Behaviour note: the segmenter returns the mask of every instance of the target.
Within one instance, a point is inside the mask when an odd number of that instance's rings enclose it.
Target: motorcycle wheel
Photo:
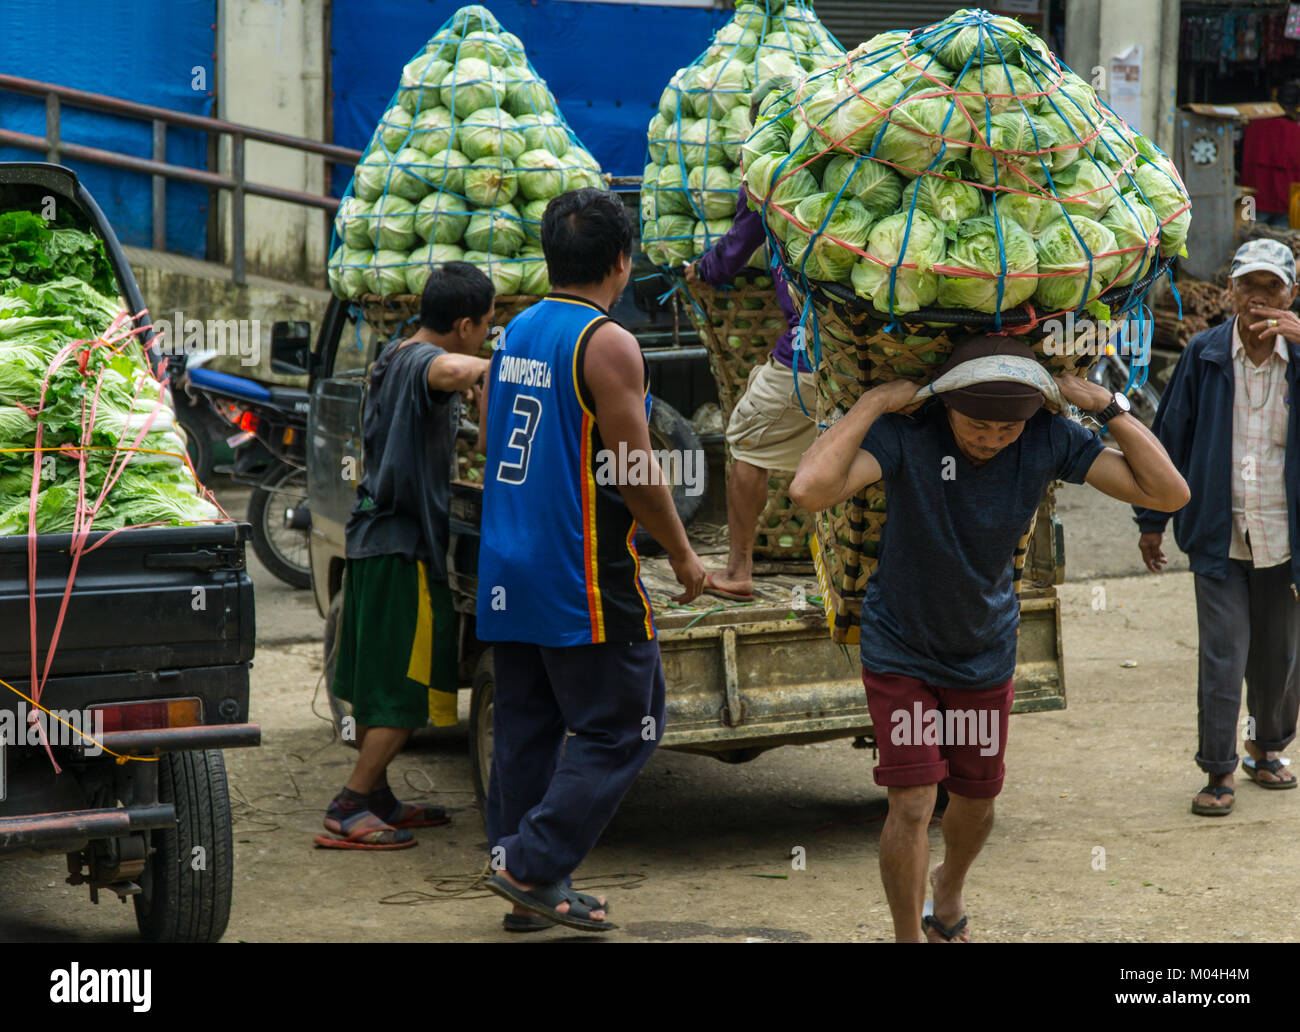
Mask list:
[[[255,553],[269,572],[292,587],[306,589],[311,587],[309,544],[309,531],[289,529],[284,522],[284,511],[304,505],[307,497],[307,471],[278,462],[268,472],[259,485],[252,490],[248,510],[248,519],[252,527],[252,542]]]

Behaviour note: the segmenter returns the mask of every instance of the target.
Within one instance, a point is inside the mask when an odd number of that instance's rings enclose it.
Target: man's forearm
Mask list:
[[[885,402],[870,391],[864,393],[842,418],[814,441],[801,460],[795,479],[800,481],[801,493],[818,497],[838,494],[869,429],[885,410]]]
[[[670,489],[663,484],[655,485],[620,485],[619,491],[630,512],[640,525],[674,558],[682,555],[690,549],[689,539],[677,513]]]
[[[1140,420],[1130,414],[1121,414],[1112,419],[1107,426],[1125,458],[1136,482],[1143,492],[1155,498],[1183,493],[1185,484],[1161,443]]]

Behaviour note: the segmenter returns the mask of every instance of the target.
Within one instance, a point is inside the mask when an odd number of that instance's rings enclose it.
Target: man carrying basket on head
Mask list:
[[[727,501],[730,550],[725,572],[707,574],[705,593],[746,602],[752,600],[752,556],[758,520],[767,502],[770,472],[793,472],[816,436],[816,380],[806,350],[794,350],[798,319],[783,270],[778,266],[774,272],[776,296],[788,325],[769,355],[768,361],[751,372],[746,389],[731,414],[725,435],[733,463],[728,482]],[[731,280],[746,267],[752,255],[766,243],[762,212],[750,209],[744,187],[739,192],[735,220],[730,230],[700,259],[683,267],[687,283],[702,281],[716,287]],[[763,84],[752,96],[750,119],[756,123],[761,102],[774,91],[789,88],[789,83],[776,78]]]
[[[1186,503],[1189,490],[1158,440],[1128,410],[1127,400],[1079,377],[1051,377],[1025,345],[1006,337],[986,336],[960,342],[935,382],[923,389],[902,379],[873,387],[808,450],[790,487],[791,498],[809,511],[826,509],[882,479],[887,481],[888,516],[862,607],[861,646],[864,686],[881,756],[874,780],[888,789],[889,811],[880,839],[880,870],[898,941],[969,941],[962,895],[965,877],[992,828],[994,804],[1003,784],[1007,721],[1012,701],[1019,614],[1013,579],[1013,555],[1051,481],[1086,482],[1118,500],[1160,499],[1152,508],[1172,512]],[[942,824],[946,856],[930,875],[934,901],[924,909],[929,848],[926,835],[939,783],[951,797]],[[1042,408],[1045,397],[1076,405],[1109,427],[1120,450],[1104,448],[1097,434]],[[939,397],[910,415],[922,395]]]

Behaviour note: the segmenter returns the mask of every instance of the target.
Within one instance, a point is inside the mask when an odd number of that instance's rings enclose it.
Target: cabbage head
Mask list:
[[[1095,91],[1091,85],[1072,73],[1064,72],[1061,84],[1057,85],[1054,77],[1040,74],[1040,79],[1048,78],[1041,88],[1046,95],[1038,101],[1037,109],[1040,114],[1052,113],[1063,119],[1073,131],[1062,136],[1063,140],[1082,144],[1091,147],[1098,129],[1105,121],[1107,117],[1098,104]]]
[[[519,252],[515,260],[520,267],[521,281],[518,290],[520,294],[534,296],[543,296],[549,293],[551,289],[547,265],[543,253],[538,249],[527,248]]]
[[[523,220],[523,227],[528,237],[535,243],[540,243],[540,235],[541,223],[550,200],[550,198],[529,201],[522,206],[521,212]]]
[[[371,256],[368,264],[361,274],[366,291],[372,294],[388,296],[405,294],[407,290],[406,276],[408,265],[408,257],[405,250],[392,250],[380,249]]]
[[[1054,178],[1054,189],[1063,209],[1072,215],[1083,215],[1093,219],[1099,219],[1119,197],[1119,186],[1112,184],[1112,173],[1107,166],[1098,164],[1089,158],[1074,163]]]
[[[400,105],[395,105],[384,112],[377,128],[380,141],[387,150],[394,153],[406,146],[415,146],[408,143],[413,115]]]
[[[692,202],[687,190],[687,182],[683,177],[680,166],[669,165],[664,167],[654,188],[653,194],[656,207],[656,218],[677,214],[683,215],[692,214]]]
[[[894,212],[899,206],[903,191],[903,179],[885,165],[862,157],[842,154],[831,158],[822,176],[822,189],[833,196],[839,195],[842,189],[844,196],[854,198],[875,218]]]
[[[878,312],[901,314],[918,310],[932,304],[937,296],[938,278],[932,267],[944,261],[945,241],[944,227],[930,216],[920,212],[912,212],[910,232],[907,213],[900,212],[882,219],[869,231],[867,257],[859,259],[852,269],[851,281],[857,296],[870,300]],[[906,251],[902,250],[906,233]],[[891,298],[891,274],[893,281]]]
[[[850,85],[842,85],[828,76],[815,94],[802,104],[801,116],[809,127],[818,127],[827,139],[825,145],[859,154],[869,153],[874,138],[886,122],[888,110],[903,93],[904,85],[890,77],[862,90],[861,95]],[[947,108],[947,101],[935,102]]]
[[[1046,91],[1035,85],[1029,76],[1019,68],[993,63],[969,68],[954,84],[955,93],[968,95],[955,97],[956,101],[978,121],[983,121],[988,113],[995,115],[1009,111],[1020,113],[1024,111],[1033,112],[1040,98],[1034,95]]]
[[[424,53],[411,60],[403,69],[398,92],[398,99],[401,106],[413,115],[422,110],[440,105],[440,85],[446,78],[452,67],[451,63],[439,59],[432,54]]]
[[[718,31],[714,37],[713,44],[706,53],[712,59],[730,60],[741,65],[748,65],[755,59],[760,39],[760,31],[748,29],[733,20]]]
[[[520,192],[526,200],[546,199],[553,198],[563,192],[565,162],[548,151],[540,150],[529,150],[520,155],[516,163]]]
[[[416,248],[408,257],[406,276],[407,291],[411,294],[420,296],[433,266],[454,261],[462,261],[465,253],[460,247],[453,244],[432,243]]]
[[[465,169],[464,186],[465,197],[476,207],[493,208],[513,201],[518,194],[519,177],[510,162],[500,157],[488,156],[474,161]]]
[[[1061,215],[1061,206],[1054,198],[1033,192],[1027,187],[1023,192],[1010,191],[1000,191],[990,199],[989,213],[993,213],[995,205],[998,216],[1013,219],[1036,239],[1044,229]]]
[[[463,33],[444,28],[434,35],[425,48],[426,55],[447,64],[449,68],[456,60]]]
[[[380,147],[375,147],[366,154],[356,167],[352,185],[353,193],[362,200],[372,203],[385,193],[392,167],[391,156]]]
[[[746,65],[738,62],[724,60],[712,65],[699,67],[685,94],[696,117],[719,121],[737,106],[748,107],[749,95],[753,87]]]
[[[834,195],[820,192],[802,200],[793,212],[800,225],[791,225],[788,232],[787,245],[789,263],[803,272],[809,279],[848,283],[855,264],[866,246],[873,215],[853,197],[842,197],[836,202]]]
[[[680,149],[684,162],[688,168],[707,165],[724,165],[728,162],[723,144],[727,134],[722,124],[714,120],[696,119],[687,126],[684,122],[680,135]]]
[[[371,241],[378,250],[407,251],[415,240],[415,226],[416,206],[403,197],[389,193],[375,203],[369,227]]]
[[[721,144],[727,161],[733,165],[739,163],[741,148],[752,132],[753,126],[750,120],[748,106],[741,105],[728,112],[721,121]]]
[[[524,246],[526,235],[519,211],[511,204],[505,204],[499,208],[477,211],[471,217],[464,235],[464,243],[469,250],[493,253],[510,258]]]
[[[488,156],[501,156],[513,162],[526,150],[525,136],[512,115],[501,109],[488,108],[475,111],[463,120],[457,130],[458,147],[471,161]]]
[[[335,252],[335,258],[337,273],[337,285],[333,291],[342,298],[357,298],[367,291],[364,275],[370,264],[373,248],[369,245],[364,248],[355,248],[342,247]]]
[[[417,201],[430,191],[430,185],[426,175],[429,170],[430,158],[426,153],[414,148],[403,148],[393,158],[391,175],[387,183],[386,193],[399,195],[413,202]]]
[[[1120,252],[1121,272],[1115,286],[1125,286],[1146,275],[1159,253],[1160,245],[1158,234],[1159,221],[1154,211],[1135,193],[1124,194],[1099,221],[1114,234]]]
[[[450,31],[456,35],[462,37],[474,32],[480,31],[494,33],[498,33],[502,30],[500,23],[488,8],[482,5],[473,4],[458,9],[452,19]]]
[[[545,82],[535,78],[524,78],[513,83],[507,88],[506,110],[516,117],[527,114],[539,115],[556,113],[555,101]]]
[[[465,36],[458,49],[456,60],[477,59],[498,67],[502,67],[509,63],[509,53],[505,45],[495,32],[475,31]]]
[[[760,47],[759,52],[754,64],[754,81],[756,85],[776,77],[786,77],[792,80],[802,77],[805,70],[802,63],[784,51],[776,50],[765,45]]]
[[[373,245],[369,232],[369,216],[372,210],[372,205],[354,196],[350,196],[343,199],[336,214],[334,222],[335,231],[345,247],[354,249],[363,248],[368,249]]]
[[[817,179],[807,170],[802,169],[787,155],[769,155],[760,159],[746,176],[750,191],[759,201],[767,200],[766,216],[768,225],[779,239],[784,240],[792,223],[781,211],[792,214],[799,201],[819,191]],[[751,208],[756,206],[751,199]]]
[[[461,198],[451,193],[435,193],[427,196],[421,201],[416,210],[414,230],[422,240],[435,244],[449,244],[459,242],[464,234],[469,222],[469,208]]]
[[[457,150],[451,149],[431,154],[422,173],[433,191],[439,190],[463,195],[465,170],[471,162]]]
[[[738,184],[737,176],[725,168],[717,166],[700,166],[690,170],[688,178],[689,198],[696,214],[705,221],[728,218],[734,215],[736,209]]]
[[[731,227],[731,219],[720,219],[697,222],[694,227],[693,238],[693,252],[689,261],[702,255],[714,246],[721,237],[725,235]]]
[[[663,266],[669,264],[661,242],[657,219],[644,220],[641,230],[641,248],[648,261],[657,266]],[[529,226],[530,235],[535,235],[533,231]]]
[[[972,131],[966,118],[947,97],[910,96],[900,101],[888,117],[888,123],[876,145],[875,157],[896,166],[905,175],[915,176],[934,165],[961,158],[966,155]]]
[[[512,33],[502,31],[499,38],[507,50],[507,64],[511,66],[527,66],[527,59],[525,49],[521,39]]]
[[[990,216],[979,216],[957,224],[955,239],[949,242],[944,267],[969,270],[973,275],[963,276],[947,272],[940,275],[937,299],[938,306],[991,313],[1017,307],[1033,296],[1037,285],[1038,258],[1034,239],[1012,219],[1004,218],[996,221]],[[1002,297],[999,305],[999,281],[1002,285]],[[999,249],[999,227],[1001,231],[1001,253]],[[990,275],[995,278],[981,278],[979,274]]]
[[[1164,159],[1159,163],[1143,163],[1134,176],[1135,187],[1130,196],[1144,197],[1153,208],[1160,222],[1161,254],[1166,257],[1186,254],[1185,244],[1191,219],[1191,211],[1188,198],[1179,185],[1172,163]]]
[[[788,152],[792,134],[791,129],[779,122],[762,123],[760,117],[760,126],[745,141],[740,149],[740,156],[745,168],[749,167],[759,158],[765,155],[774,154],[784,155]]]
[[[998,184],[1024,190],[1032,182],[1041,186],[1046,184],[1053,156],[1046,152],[1058,142],[1049,127],[1041,122],[1036,122],[1019,111],[1008,111],[994,116],[987,123],[979,117],[971,148],[970,160],[980,181],[988,185]]]
[[[694,238],[697,222],[691,215],[667,215],[656,220],[655,228],[663,260],[662,265],[679,268],[682,263],[692,261],[700,252],[695,251]]]
[[[920,45],[932,50],[943,64],[954,71],[959,71],[969,63],[973,65],[987,64],[998,65],[1017,60],[1022,43],[1027,43],[1032,34],[1021,22],[1007,16],[988,16],[986,12],[964,9],[955,12],[942,22],[933,27],[919,38]],[[977,21],[980,16],[985,20]]]
[[[1088,154],[1088,149],[1075,137],[1075,128],[1052,110],[1040,110],[1033,117],[1037,126],[1050,132],[1056,143],[1050,154],[1044,154],[1043,157],[1053,175],[1064,170],[1080,158]]]
[[[911,210],[914,199],[916,209],[934,217],[945,225],[955,225],[984,213],[984,202],[983,191],[972,185],[961,180],[959,168],[947,163],[935,174],[922,175],[913,180],[903,192],[899,208],[904,211]]]
[[[1097,297],[1112,285],[1121,265],[1115,237],[1108,228],[1084,215],[1058,218],[1042,232],[1037,241],[1040,277],[1033,299],[1046,312],[1074,310]],[[1068,271],[1071,275],[1046,275]]]
[[[421,150],[428,154],[435,154],[455,146],[455,121],[450,111],[439,106],[431,106],[419,112],[411,122],[407,146]]]
[[[475,111],[485,108],[498,108],[505,98],[505,85],[499,72],[486,62],[472,58],[458,62],[440,85],[441,105],[453,111],[457,118],[464,119]]]
[[[524,114],[517,117],[516,122],[523,132],[527,150],[546,150],[558,157],[564,157],[569,148],[569,137],[562,123],[553,115]]]
[[[491,253],[470,250],[466,252],[463,260],[475,265],[487,274],[492,281],[498,298],[519,294],[522,275],[521,263]]]

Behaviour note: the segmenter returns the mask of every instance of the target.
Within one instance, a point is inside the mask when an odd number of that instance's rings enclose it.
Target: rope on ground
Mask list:
[[[488,859],[476,875],[448,875],[435,873],[426,877],[425,881],[432,884],[432,891],[406,890],[381,898],[377,902],[387,905],[413,905],[471,900],[495,897],[495,893],[481,889],[487,879],[493,873],[492,862]],[[648,875],[630,872],[595,875],[576,880],[572,885],[575,890],[585,892],[600,888],[632,889],[648,879]]]

